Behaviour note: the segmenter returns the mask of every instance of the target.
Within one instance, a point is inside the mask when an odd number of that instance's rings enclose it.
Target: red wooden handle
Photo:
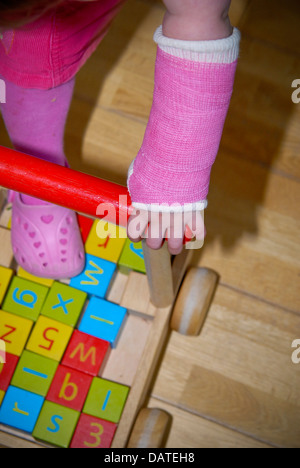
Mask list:
[[[130,213],[131,201],[126,187],[122,186],[64,167],[6,148],[0,146],[0,186],[56,204],[93,217],[103,217],[107,220],[126,227]]]

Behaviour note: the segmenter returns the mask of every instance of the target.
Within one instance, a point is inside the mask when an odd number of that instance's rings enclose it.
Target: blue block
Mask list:
[[[109,342],[113,348],[115,347],[120,333],[125,321],[127,310],[119,305],[111,303],[105,300],[93,297],[90,301],[81,321],[79,328],[80,331]]]
[[[33,431],[44,401],[43,397],[24,390],[11,386],[10,386],[7,391],[0,409],[0,423],[2,423],[13,427],[30,433]]]
[[[86,266],[84,271],[78,276],[71,279],[70,286],[86,292],[91,295],[94,295],[98,297],[104,298],[115,273],[116,269],[116,264],[89,254],[86,254]]]

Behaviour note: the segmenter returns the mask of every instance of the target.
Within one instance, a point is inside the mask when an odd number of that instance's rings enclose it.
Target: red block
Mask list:
[[[6,391],[9,385],[13,375],[19,359],[19,357],[8,353],[6,353],[6,363],[2,364],[0,364],[0,390]]]
[[[97,338],[79,331],[75,329],[62,361],[62,364],[93,376],[97,376],[101,368],[105,363],[110,351],[110,346],[108,342]]]
[[[81,414],[78,424],[71,443],[70,448],[110,448],[117,426],[116,424],[93,417],[85,414]]]
[[[88,391],[92,381],[92,377],[70,368],[60,365],[57,370],[48,393],[46,399],[50,401],[75,410],[80,411],[82,410]]]
[[[80,229],[83,242],[84,243],[85,243],[87,239],[92,226],[94,221],[93,219],[86,217],[82,215],[77,215],[79,227]]]

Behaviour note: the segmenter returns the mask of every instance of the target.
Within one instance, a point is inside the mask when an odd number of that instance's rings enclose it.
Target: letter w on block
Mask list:
[[[0,340],[0,365],[6,363],[6,345],[4,341],[2,340]]]
[[[95,278],[94,274],[95,275],[102,275],[104,271],[97,264],[92,261],[89,261],[89,266],[93,267],[95,269],[93,270],[86,270],[85,272],[85,276],[91,281],[85,281],[87,280],[81,281],[82,286],[83,285],[97,285],[99,284],[99,280]]]

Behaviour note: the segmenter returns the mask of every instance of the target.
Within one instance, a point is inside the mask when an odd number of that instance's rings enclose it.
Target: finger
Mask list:
[[[145,233],[147,229],[149,221],[149,214],[147,211],[143,210],[136,210],[130,217],[127,226],[127,234],[129,239],[133,242],[139,242],[145,235]]]
[[[156,250],[160,249],[163,243],[165,232],[165,230],[162,225],[162,213],[157,212],[151,212],[149,220],[149,224],[146,238],[147,238],[146,242],[149,248]]]

